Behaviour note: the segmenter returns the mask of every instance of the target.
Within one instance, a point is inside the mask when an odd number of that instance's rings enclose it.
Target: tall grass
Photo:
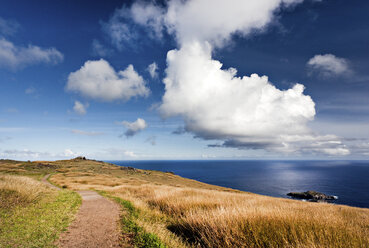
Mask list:
[[[369,247],[369,210],[329,204],[308,203],[284,199],[279,199],[252,194],[224,192],[213,190],[150,185],[146,187],[122,186],[113,190],[124,198],[129,198],[142,207],[161,212],[172,220],[166,227],[171,231],[185,240],[192,246],[201,247],[343,247]]]
[[[45,193],[50,192],[49,188],[40,182],[27,177],[21,176],[0,175],[0,208],[7,208],[9,209],[14,208],[20,205],[25,205],[30,203],[35,202]]]

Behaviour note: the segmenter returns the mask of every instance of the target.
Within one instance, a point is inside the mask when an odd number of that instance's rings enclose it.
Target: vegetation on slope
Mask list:
[[[0,247],[53,247],[55,242],[59,235],[68,225],[72,219],[80,203],[80,197],[75,193],[67,190],[57,191],[50,189],[42,183],[28,177],[5,175],[0,175]]]
[[[163,244],[159,238],[154,234],[146,232],[145,230],[136,223],[136,221],[139,217],[140,211],[135,208],[132,203],[126,200],[116,197],[112,196],[104,191],[98,191],[102,195],[111,198],[121,205],[123,209],[123,212],[121,216],[121,225],[123,237],[127,239],[132,241],[131,243],[134,247],[143,248],[166,248],[167,246]]]
[[[187,179],[168,173],[133,169],[90,160],[72,160],[66,161],[47,162],[55,167],[56,174],[50,179],[55,183],[74,190],[84,190],[89,189],[102,190],[122,200],[123,205],[129,202],[140,212],[134,219],[134,225],[147,233],[154,233],[167,247],[369,247],[369,209],[362,209],[339,205],[311,203],[263,196],[210,185]],[[27,170],[21,163],[18,167],[13,165],[13,169],[8,166],[6,170],[16,173],[19,168]],[[126,226],[131,226],[126,218]]]

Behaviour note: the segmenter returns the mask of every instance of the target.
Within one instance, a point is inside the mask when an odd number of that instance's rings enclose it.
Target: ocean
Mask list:
[[[302,191],[313,190],[331,195],[339,196],[337,200],[333,203],[369,208],[369,161],[259,161],[191,161],[165,161],[106,161],[119,165],[151,170],[170,171],[180,176],[193,179],[207,183],[255,193],[270,196],[287,198],[286,194],[293,191]]]

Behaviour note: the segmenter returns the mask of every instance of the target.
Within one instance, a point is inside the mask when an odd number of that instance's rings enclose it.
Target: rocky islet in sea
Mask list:
[[[292,198],[296,199],[300,199],[309,201],[314,202],[323,202],[332,201],[338,199],[338,197],[336,196],[329,195],[315,191],[308,191],[304,192],[291,192],[286,195],[289,196]]]

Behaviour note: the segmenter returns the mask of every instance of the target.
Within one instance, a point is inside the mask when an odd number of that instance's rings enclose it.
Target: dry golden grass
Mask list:
[[[146,181],[141,178],[113,178],[107,175],[97,175],[89,179],[83,176],[84,185],[76,183],[75,174],[69,178],[64,175],[57,175],[52,179],[64,178],[64,183],[71,184],[73,188],[93,188],[111,192],[120,197],[132,202],[145,213],[140,224],[147,230],[156,234],[166,243],[173,247],[197,246],[202,247],[369,247],[369,210],[336,205],[311,203],[262,196],[248,193],[233,192],[212,189],[205,186],[199,187],[165,185],[165,182],[155,182]],[[177,238],[183,238],[187,244]]]
[[[24,205],[37,201],[40,197],[46,193],[50,192],[49,188],[40,182],[39,182],[27,177],[21,176],[1,175],[0,173],[0,208],[14,208],[15,206]]]
[[[339,205],[316,203],[311,203],[270,197],[214,186],[191,180],[167,173],[138,170],[123,170],[115,166],[93,161],[57,161],[58,171],[51,179],[54,183],[76,190],[90,189],[103,190],[121,198],[130,201],[141,211],[139,224],[149,232],[155,233],[160,239],[170,247],[340,247],[369,247],[369,209],[362,209]]]
[[[111,190],[121,197],[132,201],[141,208],[152,213],[159,212],[166,216],[168,221],[167,229],[187,240],[190,245],[201,247],[369,247],[369,210],[329,204],[309,203],[249,194],[226,192],[206,189],[186,188],[181,188],[169,186],[147,186],[123,186]]]

